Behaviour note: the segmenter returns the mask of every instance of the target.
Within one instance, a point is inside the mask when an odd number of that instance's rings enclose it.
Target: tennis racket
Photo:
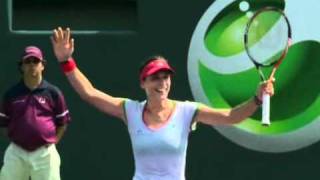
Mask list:
[[[291,44],[291,29],[290,24],[288,19],[282,10],[278,8],[274,7],[265,7],[255,12],[249,20],[246,27],[244,37],[244,45],[249,58],[254,64],[259,73],[261,81],[273,80],[276,71],[281,63],[285,57]],[[270,125],[270,98],[269,94],[264,93],[262,98],[263,102],[262,107],[262,124],[268,126]],[[266,76],[268,72],[269,76]]]

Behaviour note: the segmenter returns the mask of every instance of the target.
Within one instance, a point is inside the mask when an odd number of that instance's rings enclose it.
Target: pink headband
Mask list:
[[[162,70],[166,70],[171,72],[173,73],[174,71],[167,62],[166,60],[162,59],[159,59],[152,61],[145,66],[140,74],[140,81],[143,81],[146,77],[158,72]]]

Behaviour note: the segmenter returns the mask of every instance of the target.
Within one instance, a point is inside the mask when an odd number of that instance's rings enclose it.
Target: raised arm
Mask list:
[[[122,107],[122,103],[124,102],[124,98],[119,98],[113,97],[96,89],[91,83],[85,75],[76,67],[72,68],[72,69],[65,73],[69,82],[72,86],[74,90],[78,93],[83,100],[91,104],[103,112],[108,114],[119,118],[123,120],[125,119],[124,111]],[[74,49],[74,40],[71,36],[70,28],[64,30],[60,27],[53,30],[53,35],[51,36],[51,40],[53,47],[54,53],[59,63],[70,63],[70,61],[73,61],[72,56]]]
[[[273,82],[269,81],[268,82],[261,84],[256,96],[245,102],[231,109],[216,109],[203,105],[200,106],[197,114],[195,118],[195,121],[210,125],[222,125],[235,124],[240,122],[244,120],[253,114],[260,105],[262,103],[261,98],[262,100],[262,93],[263,91],[267,92],[271,97],[274,93],[273,84]]]

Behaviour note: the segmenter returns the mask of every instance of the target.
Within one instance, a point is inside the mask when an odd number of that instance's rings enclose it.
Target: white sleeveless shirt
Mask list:
[[[125,100],[125,110],[129,132],[132,144],[135,162],[135,173],[133,180],[185,180],[185,171],[186,153],[188,141],[188,136],[191,128],[191,124],[196,113],[198,105],[192,102],[183,102],[175,101],[176,103],[175,109],[171,115],[167,123],[159,129],[153,130],[147,127],[142,118],[144,108],[146,101],[141,102],[130,100]]]

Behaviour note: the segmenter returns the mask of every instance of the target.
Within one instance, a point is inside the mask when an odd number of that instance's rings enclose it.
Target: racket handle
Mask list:
[[[262,108],[262,125],[267,126],[269,126],[271,124],[270,121],[270,95],[266,93],[263,93],[262,101],[263,99]]]

